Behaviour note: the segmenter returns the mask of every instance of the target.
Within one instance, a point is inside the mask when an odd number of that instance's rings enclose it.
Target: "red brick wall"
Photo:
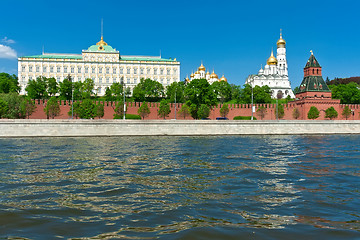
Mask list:
[[[317,120],[325,120],[325,110],[330,107],[333,106],[338,113],[338,117],[337,120],[345,120],[341,114],[345,106],[346,105],[339,104],[340,100],[328,99],[303,99],[283,105],[285,113],[284,120],[294,120],[292,115],[294,108],[298,108],[300,111],[300,116],[299,120],[307,120],[307,114],[311,106],[317,107],[320,112],[320,116]],[[227,117],[232,120],[236,116],[251,116],[251,104],[230,104],[228,106],[230,111]],[[46,119],[46,116],[43,110],[46,104],[46,100],[36,100],[37,109],[30,117],[30,119]],[[267,108],[267,112],[263,120],[275,120],[276,104],[255,104],[256,110],[261,106],[265,106]],[[72,117],[67,114],[71,109],[70,102],[64,101],[60,101],[61,114],[55,119],[68,119]],[[115,104],[114,102],[104,102],[104,115],[103,119],[113,119]],[[144,119],[161,119],[157,114],[159,103],[148,103],[151,113]],[[138,114],[137,111],[141,103],[130,102],[132,103],[127,103],[127,114]],[[354,110],[354,114],[348,119],[355,120],[360,120],[360,105],[348,105],[350,109]],[[211,119],[215,119],[220,116],[220,109],[222,105],[220,104],[214,107],[211,112],[209,118]],[[175,104],[171,104],[171,112],[166,119],[175,119]],[[181,109],[182,104],[177,104],[177,112]],[[254,115],[259,121],[260,119],[255,111]],[[182,119],[179,114],[177,113],[177,119]],[[192,119],[190,116],[185,119]]]

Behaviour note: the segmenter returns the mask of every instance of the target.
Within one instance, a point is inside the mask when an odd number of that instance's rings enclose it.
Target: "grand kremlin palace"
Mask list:
[[[49,78],[55,78],[58,83],[70,75],[73,81],[83,81],[87,78],[94,79],[96,93],[100,96],[104,95],[106,87],[110,87],[113,82],[124,82],[126,87],[132,91],[135,86],[139,83],[141,78],[148,78],[160,82],[165,87],[171,83],[180,81],[180,62],[175,59],[167,59],[156,56],[121,56],[120,52],[108,45],[101,36],[101,40],[95,45],[90,46],[87,50],[83,50],[81,54],[53,54],[43,53],[42,55],[26,56],[18,58],[18,75],[21,88],[20,94],[25,94],[25,89],[29,80],[33,80],[41,76]]]

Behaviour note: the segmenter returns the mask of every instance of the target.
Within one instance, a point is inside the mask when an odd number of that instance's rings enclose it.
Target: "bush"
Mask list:
[[[141,117],[139,115],[131,114],[125,114],[125,118],[127,119],[140,120],[141,120]],[[114,114],[114,118],[112,119],[123,119],[123,118],[122,114],[121,116],[117,114]]]
[[[251,120],[251,116],[236,116],[232,119],[235,120]],[[257,120],[256,117],[253,117],[253,120]]]

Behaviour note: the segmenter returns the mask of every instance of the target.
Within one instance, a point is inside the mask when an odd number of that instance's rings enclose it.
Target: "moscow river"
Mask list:
[[[360,135],[325,135],[321,136],[237,136],[215,137],[110,137],[76,138],[0,138],[0,239],[360,239]]]

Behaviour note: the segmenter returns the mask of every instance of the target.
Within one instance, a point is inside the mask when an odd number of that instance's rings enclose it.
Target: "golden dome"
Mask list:
[[[195,73],[196,76],[196,74],[200,74],[199,70],[198,72],[197,70]]]
[[[101,40],[97,43],[95,44],[98,45],[102,45],[100,46],[108,45],[103,39],[103,37],[101,37]]]
[[[200,71],[205,71],[206,69],[201,62],[201,66],[197,69]]]
[[[194,77],[194,73],[192,72],[190,76],[192,79]]]
[[[185,81],[186,79],[186,82],[189,82],[190,81],[188,77],[186,77]]]
[[[277,65],[278,61],[277,60],[273,55],[273,50],[271,53],[271,56],[268,58],[267,63],[269,65]]]
[[[219,81],[226,81],[227,83],[227,79],[224,77],[224,74],[220,79]]]
[[[210,76],[210,78],[216,78],[217,80],[218,76],[218,75],[214,73],[214,70],[213,72]]]
[[[210,73],[211,72],[207,71],[206,75],[210,75]]]
[[[286,43],[286,41],[282,38],[282,34],[280,31],[280,37],[278,41],[277,42],[277,46],[281,45],[285,45]]]

